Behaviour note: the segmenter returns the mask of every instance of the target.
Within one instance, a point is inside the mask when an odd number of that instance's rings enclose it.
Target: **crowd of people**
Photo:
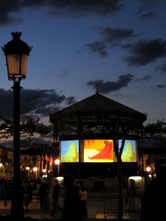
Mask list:
[[[35,184],[32,180],[28,182],[23,183],[22,188],[23,196],[23,200],[25,208],[27,209],[30,203],[33,198],[34,191],[34,187],[40,201],[40,206],[41,210],[51,208],[51,216],[56,216],[60,212],[62,221],[72,220],[75,221],[79,221],[83,219],[87,219],[88,215],[87,204],[87,196],[88,194],[86,189],[82,182],[74,182],[73,176],[70,174],[66,174],[68,175],[64,176],[63,184],[60,184],[57,179],[55,179],[51,193],[51,200],[50,197],[50,187],[47,182],[47,180],[38,180]],[[141,221],[148,220],[163,220],[163,217],[165,217],[165,206],[164,202],[166,195],[166,188],[165,190],[166,182],[165,176],[166,174],[166,164],[161,165],[157,165],[156,170],[157,178],[150,182],[145,191],[142,200]],[[12,184],[11,181],[4,179],[0,179],[0,199],[4,201],[4,206],[7,206],[7,201],[10,197]]]
[[[54,180],[54,182],[51,194],[51,200],[50,197],[50,186],[46,180],[30,180],[22,183],[23,202],[26,210],[29,210],[29,205],[33,198],[37,198],[40,202],[40,206],[41,210],[51,209],[51,213],[50,215],[54,217],[58,213],[60,213],[63,221],[72,219],[78,221],[84,218],[86,219],[88,215],[87,208],[87,192],[82,182],[75,182],[72,176],[68,174],[64,178],[63,184],[59,184],[57,179]],[[11,200],[12,188],[12,182],[4,178],[0,180],[0,200],[4,200],[4,206],[7,206],[7,200]]]

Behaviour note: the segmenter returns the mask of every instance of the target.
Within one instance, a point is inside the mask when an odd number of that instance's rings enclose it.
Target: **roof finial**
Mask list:
[[[96,86],[96,94],[99,94],[99,83],[97,81]]]

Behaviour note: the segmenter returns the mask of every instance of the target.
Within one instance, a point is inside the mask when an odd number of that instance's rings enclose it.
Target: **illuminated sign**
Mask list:
[[[125,140],[125,142],[121,158],[122,160],[122,162],[136,162],[136,141],[134,140]],[[119,140],[119,148],[120,148],[122,140]]]
[[[99,139],[100,140],[96,140],[88,139],[83,141],[83,145],[81,147],[80,155],[79,152],[79,140],[61,141],[61,161],[62,163],[71,162],[79,162],[79,154],[80,156],[83,162],[97,162],[101,163],[106,162],[117,162],[114,149],[113,140]],[[123,163],[124,162],[136,162],[137,160],[136,144],[136,140],[125,140],[124,148],[123,149],[121,158]],[[119,148],[120,148],[122,140],[118,140],[118,144]]]
[[[84,162],[113,162],[113,141],[111,140],[84,140]]]
[[[62,164],[64,162],[79,162],[79,141],[77,140],[72,140],[68,141],[61,141],[61,160]]]

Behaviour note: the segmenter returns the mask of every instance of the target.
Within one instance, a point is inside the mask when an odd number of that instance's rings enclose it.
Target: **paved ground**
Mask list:
[[[104,206],[105,198],[109,196],[108,195],[107,193],[90,193],[88,196],[87,204],[88,214],[88,219],[89,221],[98,220],[104,220]],[[60,213],[57,214],[57,217],[51,217],[50,215],[50,211],[48,210],[41,210],[40,207],[39,200],[32,200],[32,202],[30,203],[28,211],[25,210],[25,217],[29,217],[34,219],[43,220],[56,220],[60,217]],[[131,209],[133,205],[133,201],[131,202],[129,202],[129,201],[125,203],[124,208],[125,211],[124,220],[128,220],[139,221],[139,217],[137,215],[137,217],[127,213],[126,212],[129,207]],[[5,207],[3,201],[0,201],[0,215],[6,215],[10,214],[10,210],[11,202],[9,201],[7,202],[7,206]],[[114,198],[116,197],[112,197],[112,200],[108,202],[109,204],[109,210],[113,212],[113,213],[117,213],[117,199]],[[116,216],[115,214],[111,214],[111,216],[108,216],[109,220],[116,220]],[[134,201],[134,205],[135,203],[137,201]]]

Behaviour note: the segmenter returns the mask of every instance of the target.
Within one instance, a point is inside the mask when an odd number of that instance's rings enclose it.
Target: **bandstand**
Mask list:
[[[59,171],[62,176],[66,173],[70,173],[80,179],[84,177],[99,177],[105,179],[109,177],[117,177],[118,185],[118,220],[122,220],[123,214],[123,196],[122,192],[123,184],[123,176],[127,177],[138,174],[139,170],[139,159],[138,155],[139,141],[143,128],[143,124],[146,119],[146,115],[126,106],[104,96],[98,93],[98,90],[95,94],[60,111],[50,115],[50,120],[54,127],[54,132],[55,150],[58,154],[61,162]]]
[[[60,172],[62,175],[69,172],[78,177],[117,177],[117,162],[119,162],[119,158],[122,158],[122,170],[124,176],[134,175],[138,173],[139,167],[139,158],[138,154],[139,142],[143,126],[143,123],[146,119],[146,115],[126,106],[104,96],[97,92],[95,94],[84,99],[54,114],[50,115],[50,121],[53,125],[54,131],[53,135],[54,139],[54,144],[56,151],[58,154],[61,162],[60,167]],[[124,141],[124,147],[120,150],[121,142]]]

